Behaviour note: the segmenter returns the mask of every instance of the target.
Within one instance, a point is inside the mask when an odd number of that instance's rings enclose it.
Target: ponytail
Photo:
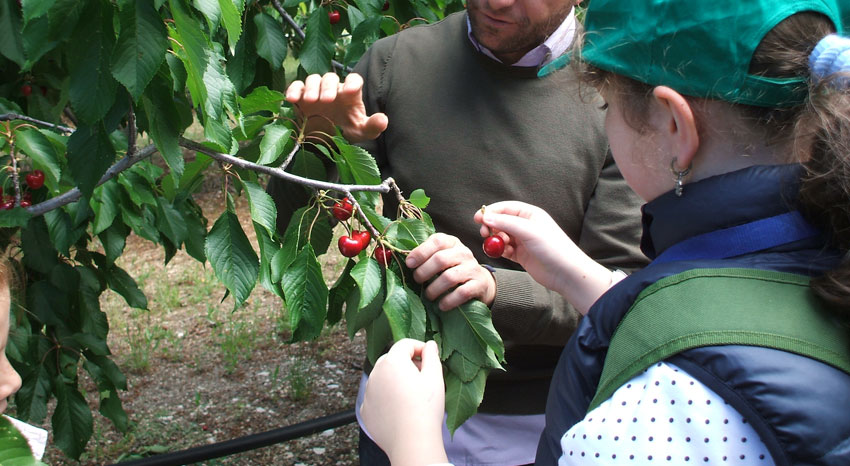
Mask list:
[[[850,204],[850,39],[833,34],[835,29],[831,21],[821,14],[807,12],[790,16],[767,34],[753,56],[750,71],[778,77],[810,76],[809,100],[804,104],[788,109],[762,109],[759,118],[761,122],[772,126],[776,134],[793,134],[794,142],[795,160],[803,161],[806,171],[800,188],[800,207],[810,219],[824,229],[833,247],[845,254],[843,261],[834,269],[812,280],[812,288],[821,298],[844,309],[850,308]]]
[[[809,151],[810,157],[806,163],[807,173],[801,185],[801,201],[804,207],[829,234],[833,245],[846,254],[844,259],[838,267],[813,280],[812,285],[817,294],[829,302],[847,308],[850,304],[850,229],[850,85],[850,67],[845,71],[828,74],[813,86],[807,113],[798,126],[798,131],[810,135],[811,144]],[[850,39],[845,39],[848,45],[846,56],[850,57]]]
[[[831,244],[844,254],[844,259],[836,268],[812,280],[812,289],[823,299],[844,309],[850,308],[850,207],[850,38],[835,35],[835,26],[826,16],[811,11],[789,16],[766,35],[754,54],[750,66],[750,73],[776,77],[809,77],[809,98],[806,103],[794,107],[769,109],[753,107],[747,109],[760,123],[770,127],[770,133],[778,136],[793,135],[794,160],[803,161],[806,169],[800,188],[800,209],[827,233]]]

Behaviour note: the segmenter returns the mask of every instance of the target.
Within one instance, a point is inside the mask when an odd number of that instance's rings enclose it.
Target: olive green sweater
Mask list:
[[[521,68],[502,65],[477,52],[467,38],[466,13],[457,13],[438,23],[413,27],[374,43],[354,69],[366,79],[364,98],[368,113],[386,112],[390,127],[376,140],[361,145],[377,158],[383,177],[392,176],[405,193],[421,187],[432,200],[427,209],[438,231],[459,237],[481,263],[496,267],[497,296],[491,308],[495,325],[506,343],[507,372],[492,372],[480,411],[518,414],[543,413],[550,377],[562,349],[581,317],[561,296],[540,286],[514,262],[490,259],[483,254],[478,226],[471,218],[480,206],[503,200],[521,200],[545,209],[585,252],[609,268],[632,269],[646,262],[638,247],[640,231],[639,202],[619,174],[608,151],[598,96],[585,85],[581,90],[586,96],[581,100],[573,72],[565,68],[540,80],[536,68]],[[397,207],[388,195],[383,212],[394,213]]]

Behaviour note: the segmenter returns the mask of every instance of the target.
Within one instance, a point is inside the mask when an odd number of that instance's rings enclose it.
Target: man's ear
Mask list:
[[[660,107],[662,114],[662,125],[660,129],[670,140],[672,144],[673,154],[677,159],[678,169],[684,169],[692,164],[700,144],[698,132],[694,114],[688,102],[681,94],[666,86],[656,86],[653,91],[653,95]]]

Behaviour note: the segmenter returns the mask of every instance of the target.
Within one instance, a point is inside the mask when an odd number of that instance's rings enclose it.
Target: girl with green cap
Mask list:
[[[541,209],[514,201],[495,203],[474,215],[484,235],[499,234],[507,241],[503,256],[519,262],[537,280],[562,294],[587,315],[563,352],[547,399],[546,426],[538,449],[537,464],[696,463],[850,465],[850,275],[850,39],[836,34],[850,6],[845,0],[742,0],[724,3],[675,0],[592,0],[586,11],[586,35],[579,59],[571,57],[608,105],[606,128],[614,158],[628,183],[645,201],[642,249],[653,261],[648,267],[622,280],[584,255]],[[404,340],[375,364],[361,412],[368,429],[395,464],[434,464],[445,460],[438,443],[443,400],[437,344]]]

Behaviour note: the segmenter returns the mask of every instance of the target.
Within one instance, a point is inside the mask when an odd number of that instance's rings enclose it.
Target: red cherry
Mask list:
[[[31,202],[32,200],[32,193],[28,191],[24,193],[23,194],[22,199],[25,201]],[[0,194],[2,194],[1,192]]]
[[[350,218],[353,212],[354,207],[351,201],[347,197],[339,201],[337,201],[334,205],[332,209],[332,213],[335,218],[341,221],[344,221]]]
[[[366,248],[369,244],[371,240],[371,235],[368,230],[358,231],[353,231],[351,236],[359,241],[361,245],[361,250]]]
[[[0,204],[0,210],[9,210],[13,209],[15,204],[14,202],[14,198],[7,198],[6,200],[1,203]]]
[[[505,248],[505,243],[501,236],[494,235],[485,239],[483,245],[483,249],[486,255],[492,258],[497,258],[501,257],[503,253]]]
[[[392,256],[393,252],[389,249],[382,246],[375,247],[374,256],[375,258],[382,267],[387,267],[391,260],[392,260]]]
[[[390,4],[388,0],[386,1],[385,1],[382,7],[382,11],[386,11],[390,8]]]
[[[353,257],[359,254],[362,249],[361,244],[358,238],[354,238],[347,236],[341,236],[338,241],[338,247],[342,255],[346,257]]]
[[[20,87],[20,91],[23,96],[28,97],[31,95],[32,91],[32,86],[29,84],[24,84]]]
[[[20,202],[20,206],[23,207],[27,207],[31,206],[31,201],[29,201],[25,199],[24,199]]]
[[[40,170],[34,170],[34,171],[26,175],[25,180],[30,189],[36,190],[41,188],[44,184],[44,180],[45,178],[44,173]]]
[[[336,10],[333,10],[328,13],[330,24],[336,24],[340,21],[341,17],[341,16],[340,12]]]

